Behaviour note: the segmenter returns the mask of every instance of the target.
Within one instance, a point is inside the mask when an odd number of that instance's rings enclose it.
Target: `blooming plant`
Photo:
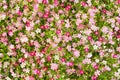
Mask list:
[[[0,0],[0,80],[120,80],[120,0]]]

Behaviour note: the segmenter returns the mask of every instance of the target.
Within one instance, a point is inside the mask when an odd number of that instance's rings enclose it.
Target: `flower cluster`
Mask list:
[[[120,80],[120,0],[0,0],[0,79],[3,80]]]

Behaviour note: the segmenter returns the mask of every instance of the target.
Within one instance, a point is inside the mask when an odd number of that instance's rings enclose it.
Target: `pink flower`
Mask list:
[[[38,12],[38,16],[41,17],[43,16],[43,13],[42,12]]]
[[[81,4],[83,7],[87,6],[87,3],[85,2],[81,2]]]
[[[43,5],[44,4],[48,4],[48,0],[42,0]]]
[[[90,41],[92,40],[92,37],[90,36],[89,35],[87,39]]]
[[[77,18],[76,25],[80,25],[81,28],[83,26],[79,24],[83,23],[82,22],[82,20],[78,19]]]
[[[31,77],[30,75],[29,80],[35,80],[35,79],[32,75]]]
[[[69,44],[67,47],[68,52],[69,51],[71,51],[71,46]]]
[[[51,69],[53,70],[57,70],[58,68],[58,64],[54,63],[51,63]]]
[[[94,75],[90,78],[93,80],[97,80],[97,76]]]
[[[60,34],[61,32],[61,30],[57,30],[56,33],[56,34]]]
[[[9,36],[13,36],[13,31],[11,30],[8,31]]]
[[[61,51],[62,49],[62,47],[60,47],[59,46],[58,51]]]
[[[85,73],[84,72],[83,70],[80,70],[80,73],[81,75]]]
[[[65,10],[69,11],[72,7],[70,6],[72,5],[69,5],[65,7]]]
[[[34,74],[40,74],[40,70],[39,69],[35,69],[34,72]]]
[[[34,5],[34,10],[38,10],[39,5],[37,4]]]
[[[94,65],[94,69],[98,70],[96,69],[98,69],[98,65]]]
[[[103,8],[102,13],[106,14],[108,12],[106,11],[108,10],[104,9]]]
[[[36,55],[36,53],[37,52],[34,51],[30,52],[30,56],[32,56],[32,57]]]
[[[54,5],[57,6],[58,4],[58,0],[54,0]]]
[[[17,61],[20,63],[21,63],[25,62],[25,58],[21,58]]]
[[[67,60],[64,58],[62,58],[61,61],[64,62]]]
[[[73,53],[73,54],[75,57],[79,57],[80,56],[80,52],[77,50],[76,49]]]
[[[89,48],[85,48],[85,52],[89,52]]]
[[[49,56],[47,56],[47,61],[50,62],[52,58],[49,54]]]
[[[66,65],[69,66],[73,66],[75,64],[72,62],[67,62]]]
[[[117,4],[120,4],[120,0],[117,0]]]
[[[68,32],[65,33],[66,36],[70,36],[70,33]]]
[[[120,52],[120,47],[117,47],[117,51]]]

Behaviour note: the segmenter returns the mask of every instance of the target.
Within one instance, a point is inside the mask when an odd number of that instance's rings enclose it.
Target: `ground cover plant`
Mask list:
[[[120,80],[120,0],[0,0],[0,80]]]

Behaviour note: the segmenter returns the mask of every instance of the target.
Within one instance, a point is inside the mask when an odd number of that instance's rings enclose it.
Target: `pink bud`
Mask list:
[[[99,41],[103,42],[103,38],[101,37],[100,36]]]
[[[83,7],[87,6],[87,3],[85,2],[81,2],[81,4]]]
[[[117,0],[117,4],[120,4],[120,0]]]
[[[64,62],[66,61],[65,58],[62,58],[61,61]]]
[[[17,61],[20,63],[21,63],[25,62],[25,58],[21,58]]]
[[[95,69],[97,70],[98,69],[98,65],[95,65],[94,68]]]
[[[62,4],[59,6],[64,7],[64,3],[60,3]]]
[[[68,32],[67,31],[65,35],[67,36],[70,36],[70,33]]]
[[[50,27],[47,25],[46,24],[44,28],[47,29]]]
[[[54,0],[54,5],[57,6],[58,4],[58,0]]]
[[[95,31],[95,35],[98,35],[100,33],[97,31]]]
[[[62,49],[62,47],[60,47],[59,46],[58,51],[61,51]]]
[[[42,26],[39,27],[42,29],[44,29],[46,27],[42,25]]]
[[[36,52],[34,51],[32,52],[30,52],[30,56],[32,56],[32,57],[36,55]]]
[[[37,4],[34,5],[34,10],[38,10],[39,5]]]
[[[35,80],[35,79],[32,75],[31,77],[30,75],[29,80]]]
[[[22,12],[20,10],[16,13],[20,16],[22,15]]]
[[[44,14],[43,16],[45,19],[48,18],[48,14]]]
[[[41,17],[43,16],[43,13],[42,12],[38,12],[38,16]]]
[[[61,30],[57,30],[56,33],[56,34],[60,34],[61,32]]]
[[[42,0],[43,5],[44,4],[47,4],[49,2],[46,0]]]
[[[71,9],[71,5],[69,5],[65,7],[65,10],[69,11]]]
[[[88,40],[90,40],[91,42],[92,38],[91,36],[90,36],[88,36]]]
[[[85,73],[84,72],[83,70],[80,70],[80,73],[81,75]]]
[[[40,36],[43,37],[46,35],[43,33],[41,33]]]
[[[108,10],[104,9],[103,8],[102,13],[106,14],[108,12],[106,11]]]
[[[40,70],[36,69],[34,70],[34,74],[40,74]]]
[[[112,56],[113,58],[117,58],[119,56],[117,54],[113,54]]]
[[[118,38],[120,38],[120,35],[115,36]]]
[[[52,58],[51,56],[47,56],[47,61],[50,62]]]
[[[8,33],[9,36],[13,36],[13,31],[11,30],[9,30]]]
[[[30,22],[28,21],[26,21],[26,26],[29,27],[30,26]]]
[[[85,48],[85,52],[89,52],[89,48]]]
[[[90,78],[93,80],[97,80],[97,76],[94,75]]]
[[[74,63],[72,62],[67,62],[67,66],[71,66],[70,67],[74,65]]]

